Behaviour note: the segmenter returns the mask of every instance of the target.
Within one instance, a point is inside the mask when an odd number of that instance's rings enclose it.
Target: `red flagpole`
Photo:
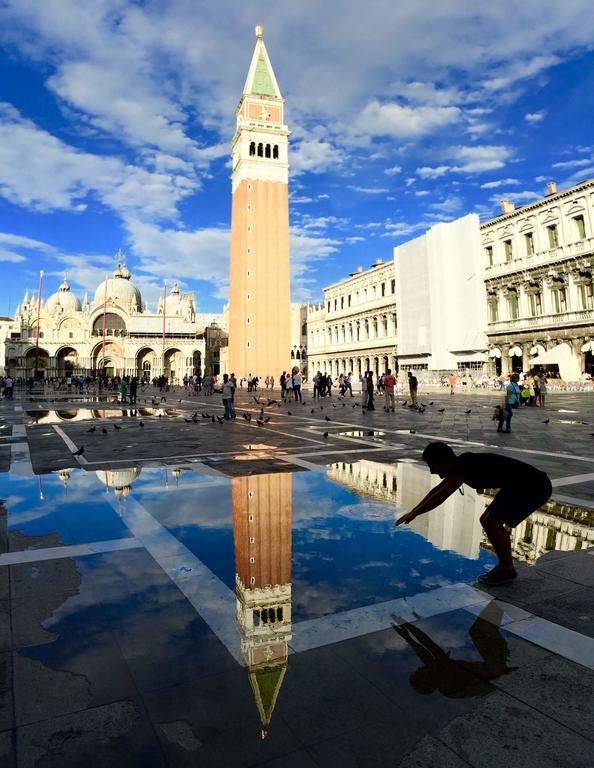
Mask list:
[[[35,372],[36,377],[37,375],[38,367],[39,349],[40,327],[40,313],[42,292],[43,276],[43,270],[40,270],[39,277],[38,301],[37,304],[37,316],[36,339],[36,353]]]
[[[162,361],[163,375],[165,375],[165,342],[166,320],[166,295],[167,283],[165,280],[164,284],[163,301],[163,318],[162,341]]]
[[[108,278],[106,273],[105,280],[104,305],[103,307],[102,330],[102,363],[104,369],[105,367],[105,360],[106,328],[106,310]]]

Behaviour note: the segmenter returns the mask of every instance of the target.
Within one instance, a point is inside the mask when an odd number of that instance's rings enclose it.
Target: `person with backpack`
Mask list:
[[[510,381],[506,388],[505,406],[506,416],[505,422],[506,426],[504,432],[509,433],[511,432],[511,422],[513,414],[513,408],[519,407],[521,396],[521,391],[518,384],[519,376],[516,372],[510,375]]]

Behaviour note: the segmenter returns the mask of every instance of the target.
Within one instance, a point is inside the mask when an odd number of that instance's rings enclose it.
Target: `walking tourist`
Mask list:
[[[120,398],[121,402],[127,402],[127,394],[128,386],[125,378],[123,376],[122,378],[119,385]]]
[[[284,400],[286,395],[286,371],[283,371],[280,377],[281,397],[282,400]]]
[[[14,382],[13,378],[9,375],[4,378],[4,394],[7,399],[13,399]]]
[[[285,388],[286,392],[285,396],[286,400],[291,400],[293,396],[293,383],[292,374],[287,374],[285,381]]]
[[[457,378],[456,374],[452,373],[449,378],[450,391],[450,395],[454,395],[456,386],[457,384]]]
[[[504,430],[507,434],[511,432],[511,422],[513,414],[513,408],[520,407],[521,391],[518,384],[519,376],[516,372],[510,375],[510,381],[506,388],[505,406],[506,414],[506,429]]]
[[[138,380],[134,375],[130,381],[129,392],[129,396],[130,404],[136,404],[137,400],[137,394]]]
[[[374,396],[375,388],[373,378],[373,372],[368,370],[367,375],[366,383],[367,391],[367,404],[366,406],[367,410],[375,410],[374,403]]]
[[[546,375],[543,374],[540,378],[538,398],[539,403],[538,403],[540,407],[545,407],[545,396],[547,392],[547,382]]]
[[[457,456],[449,445],[435,441],[427,446],[421,456],[428,465],[430,472],[441,477],[443,481],[434,488],[409,512],[396,521],[396,525],[406,524],[439,506],[464,484],[475,489],[495,489],[499,491],[480,518],[481,524],[497,556],[498,564],[490,571],[479,577],[479,582],[493,587],[516,579],[517,573],[513,563],[510,536],[504,526],[515,528],[549,499],[552,493],[551,481],[546,474],[528,463],[499,454],[466,452]]]
[[[418,382],[417,378],[412,371],[408,371],[408,379],[409,389],[411,400],[411,407],[416,407],[417,403],[417,398]]]

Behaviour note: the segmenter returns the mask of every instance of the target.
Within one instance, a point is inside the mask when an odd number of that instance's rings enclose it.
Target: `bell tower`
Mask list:
[[[241,98],[236,111],[236,130],[232,145],[232,200],[229,313],[229,368],[238,376],[274,376],[277,381],[282,371],[290,368],[290,290],[288,180],[288,129],[284,122],[284,102],[264,43],[262,28],[256,27],[256,45]]]

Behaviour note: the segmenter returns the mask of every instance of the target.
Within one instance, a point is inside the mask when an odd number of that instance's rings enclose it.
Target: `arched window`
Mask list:
[[[257,156],[259,157],[263,157],[263,144],[261,143],[258,144],[257,152]]]
[[[273,148],[273,159],[278,159],[279,157],[279,150],[278,145],[274,145]]]
[[[251,156],[255,156],[256,152],[256,147],[255,142],[250,142],[249,151],[249,155]]]
[[[294,350],[291,350],[291,360],[294,360],[295,358],[295,354]]]
[[[271,158],[271,146],[270,144],[266,144],[265,149],[265,157],[267,158]]]
[[[298,361],[299,360],[301,359],[300,352],[301,351],[297,350],[295,357]]]

